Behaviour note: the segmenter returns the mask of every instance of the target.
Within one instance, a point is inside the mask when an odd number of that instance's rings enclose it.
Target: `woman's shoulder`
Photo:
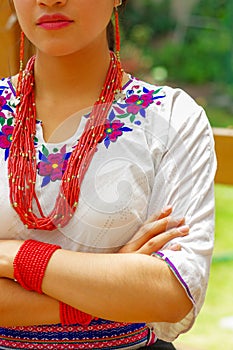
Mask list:
[[[0,79],[0,86],[1,90],[4,88],[11,88],[12,92],[15,92],[16,88],[15,87],[15,83],[17,83],[17,75],[15,76],[4,77]]]
[[[7,104],[11,102],[10,101],[15,99],[16,97],[16,90],[14,82],[15,82],[15,77],[8,77],[0,79],[0,94],[1,100],[0,105],[2,108],[3,104]]]
[[[169,103],[171,108],[175,104],[189,104],[189,107],[192,106],[195,108],[200,107],[190,94],[188,93],[183,89],[179,87],[175,87],[167,85],[161,85],[156,83],[150,82],[133,77],[132,78],[132,82],[140,87],[142,92],[146,91],[147,92],[152,92],[154,95],[159,94],[159,96],[164,96],[164,103],[165,101],[169,107]]]
[[[199,115],[203,112],[203,108],[186,92],[182,88],[167,86],[169,85],[159,85],[152,82],[147,82],[143,80],[132,77],[130,83],[128,83],[128,87],[126,93],[126,101],[129,103],[135,103],[137,108],[147,107],[147,113],[151,112],[153,115],[157,114],[157,121],[162,119],[172,123],[174,121],[176,124],[179,120],[181,123],[190,119],[195,119],[195,115]]]

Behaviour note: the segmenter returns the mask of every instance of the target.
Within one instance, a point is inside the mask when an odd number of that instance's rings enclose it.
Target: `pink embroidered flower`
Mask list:
[[[66,148],[64,145],[60,151],[61,152],[57,152],[49,154],[49,153],[46,147],[43,147],[42,151],[43,152],[39,151],[39,159],[41,160],[38,164],[38,174],[44,178],[42,184],[42,188],[46,185],[51,181],[61,180],[62,176],[66,169],[68,161],[68,157],[69,158],[71,153],[67,153],[65,152]]]
[[[105,125],[105,129],[103,139],[104,137],[104,143],[106,147],[107,148],[108,148],[110,144],[110,142],[116,142],[117,138],[123,134],[123,132],[128,132],[133,130],[123,125],[126,125],[119,120],[114,120],[112,121],[107,121]]]
[[[0,96],[0,117],[4,118],[5,120],[5,116],[3,112],[2,111],[2,110],[5,105],[7,101],[3,96]]]
[[[5,125],[4,125],[0,133],[0,148],[5,149],[9,149],[11,145],[12,140],[13,126]]]
[[[153,103],[154,99],[153,92],[155,91],[149,91],[149,92],[142,95],[141,96],[137,95],[132,95],[126,99],[127,108],[127,112],[131,114],[136,114],[142,109],[146,109],[149,105]]]
[[[124,123],[123,123],[118,120],[113,121],[115,122],[110,123],[110,122],[106,124],[105,132],[104,137],[107,137],[111,140],[109,141],[115,142],[118,137],[122,135],[123,131],[121,129],[124,125]]]

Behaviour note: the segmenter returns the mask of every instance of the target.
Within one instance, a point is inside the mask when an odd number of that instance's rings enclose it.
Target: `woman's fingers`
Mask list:
[[[172,245],[167,248],[168,250],[177,251],[181,251],[181,245],[179,244],[176,244]]]
[[[139,230],[136,234],[119,252],[120,253],[129,253],[138,251],[138,250],[153,238],[157,236],[160,236],[162,233],[169,232],[170,229],[178,227],[185,224],[185,218],[177,219],[169,216],[155,221],[153,222],[146,222]],[[156,241],[161,241],[161,246],[160,244],[159,250],[163,245],[163,240],[162,242],[160,238]]]
[[[150,216],[145,222],[145,224],[153,222],[157,220],[162,219],[168,216],[172,213],[172,208],[171,206],[167,206],[159,213],[157,213]]]
[[[143,254],[150,255],[154,252],[155,252],[161,249],[162,247],[173,239],[179,237],[183,237],[189,234],[189,226],[185,225],[184,226],[173,228],[159,235],[154,237],[149,240],[142,246],[137,250],[137,253]],[[175,250],[176,251],[181,249],[181,246],[178,244],[174,244],[169,248],[167,249],[171,250]]]

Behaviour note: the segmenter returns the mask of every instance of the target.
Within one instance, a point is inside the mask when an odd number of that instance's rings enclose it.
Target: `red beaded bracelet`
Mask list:
[[[36,241],[34,240],[26,240],[22,245],[17,253],[13,263],[14,271],[14,278],[24,289],[28,290],[32,290],[42,294],[42,283],[44,276],[46,268],[51,257],[56,250],[61,248],[60,246]],[[89,325],[93,318],[92,316],[88,314],[78,310],[60,301],[60,318],[62,325],[78,324],[85,325]]]
[[[17,253],[13,263],[14,273],[14,278],[24,289],[31,290],[35,291],[42,294],[42,283],[44,276],[46,268],[51,257],[56,250],[61,248],[60,246],[56,245],[49,244],[32,240],[26,240],[22,245]]]
[[[90,315],[86,313],[76,309],[62,302],[60,302],[60,320],[62,325],[65,326],[63,325],[79,324],[85,326],[89,325],[94,318]]]

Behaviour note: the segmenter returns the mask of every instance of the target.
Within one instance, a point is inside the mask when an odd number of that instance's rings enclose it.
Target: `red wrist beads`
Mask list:
[[[55,251],[61,248],[61,247],[57,245],[53,245],[33,240],[26,240],[20,248],[15,258],[13,263],[14,273],[14,278],[24,289],[31,290],[35,291],[41,294],[43,293],[41,288],[46,268],[51,257]]]
[[[62,302],[60,302],[60,319],[61,323],[63,326],[66,325],[79,324],[83,326],[85,326],[89,325],[94,318],[90,315],[86,313],[76,309]]]
[[[24,289],[39,292],[37,293],[43,294],[42,287],[42,283],[44,276],[46,268],[51,257],[56,250],[61,249],[60,246],[41,242],[33,240],[26,240],[22,245],[17,253],[13,263],[14,273],[14,278]],[[62,325],[80,324],[81,325],[89,325],[93,318],[92,316],[84,312],[78,310],[62,302],[59,303],[60,313],[60,320]]]

